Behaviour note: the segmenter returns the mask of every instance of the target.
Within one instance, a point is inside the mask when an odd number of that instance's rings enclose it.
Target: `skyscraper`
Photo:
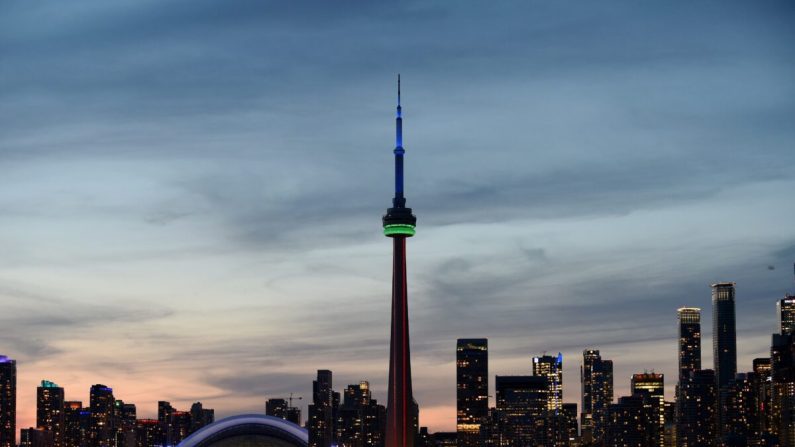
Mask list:
[[[84,419],[81,415],[83,411],[82,402],[78,401],[66,401],[64,404],[64,447],[79,447],[83,445],[86,438],[86,424],[83,423]]]
[[[344,393],[344,399],[338,413],[339,414],[337,431],[338,445],[348,447],[368,447],[383,446],[386,417],[386,411],[385,407],[372,398],[369,382],[362,381],[358,384],[353,384],[348,386]]]
[[[681,404],[679,409],[680,413],[679,425],[677,429],[677,445],[681,447],[713,446],[717,438],[717,395],[715,373],[711,370],[694,370],[680,383]]]
[[[64,408],[65,410],[64,393],[64,389],[50,381],[42,380],[41,385],[37,389],[37,427],[51,432],[53,437],[53,443],[55,447],[62,447],[64,438],[65,425]]]
[[[713,325],[713,347],[714,369],[718,388],[724,387],[734,378],[737,371],[735,308],[735,283],[717,283],[712,285]]]
[[[779,332],[782,334],[791,334],[795,333],[795,296],[787,294],[785,297],[777,302],[777,314],[779,325]]]
[[[416,434],[417,406],[413,399],[410,360],[409,327],[407,296],[406,252],[406,239],[415,233],[416,218],[411,209],[406,207],[403,186],[403,160],[405,151],[402,145],[402,111],[400,103],[400,80],[398,76],[398,100],[396,122],[396,146],[394,150],[395,162],[395,194],[392,207],[388,209],[383,218],[384,235],[393,239],[393,268],[390,352],[386,439],[386,447],[413,447]]]
[[[700,308],[683,307],[678,309],[679,331],[678,351],[679,377],[680,382],[688,375],[689,371],[701,369],[701,343]]]
[[[513,446],[537,445],[535,424],[546,411],[548,399],[548,385],[546,377],[536,376],[495,376],[496,406],[505,431],[504,435]]]
[[[650,416],[644,405],[644,398],[638,395],[620,397],[617,403],[609,404],[607,410],[607,421],[605,425],[604,446],[630,446],[645,447],[650,445],[656,445],[653,441],[647,428],[650,424]]]
[[[196,402],[192,404],[190,411],[191,419],[191,425],[190,434],[208,425],[213,423],[215,418],[213,409],[204,408],[202,402]]]
[[[114,408],[115,400],[111,388],[101,384],[94,384],[90,389],[91,433],[91,441],[90,445],[93,447],[110,447],[115,445],[114,420]]]
[[[665,406],[664,397],[664,374],[653,373],[645,373],[633,374],[631,381],[631,390],[632,394],[643,398],[643,405],[646,410],[648,421],[646,430],[657,446],[663,447],[664,441]]]
[[[562,389],[562,377],[563,369],[562,364],[563,358],[561,352],[556,356],[545,355],[533,358],[533,375],[546,377],[549,389],[547,405],[547,409],[555,414],[559,413],[562,407],[563,400]]]
[[[771,346],[771,369],[775,418],[775,428],[771,427],[778,435],[782,446],[795,446],[795,334],[773,334]]]
[[[480,429],[488,415],[488,339],[458,339],[456,350],[457,382],[457,443],[459,447],[476,447],[480,445]]]
[[[0,355],[0,447],[16,447],[16,361],[11,359],[4,355]]]
[[[317,380],[313,381],[313,402],[309,407],[309,419],[307,423],[309,434],[309,447],[328,447],[332,445],[334,434],[332,372],[329,370],[317,370]]]
[[[602,439],[607,418],[607,408],[613,401],[613,364],[611,360],[602,360],[599,350],[592,350],[588,349],[583,351],[583,364],[581,368],[582,403],[581,425],[582,437],[584,442],[598,441]]]

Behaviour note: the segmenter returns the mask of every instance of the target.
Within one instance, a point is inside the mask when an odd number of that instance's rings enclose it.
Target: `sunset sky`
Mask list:
[[[265,399],[295,392],[306,406],[316,369],[332,369],[335,390],[366,378],[385,405],[388,357],[391,244],[381,233],[381,217],[391,200],[396,75],[402,75],[407,199],[418,218],[417,236],[409,241],[408,260],[414,388],[423,424],[435,431],[455,428],[455,340],[460,337],[488,337],[492,386],[494,374],[530,374],[532,355],[564,353],[564,400],[579,403],[579,367],[584,348],[595,348],[614,361],[616,396],[628,394],[630,374],[650,370],[665,373],[667,398],[672,399],[676,373],[676,308],[702,307],[702,364],[712,367],[710,283],[737,282],[738,370],[750,370],[752,358],[768,355],[777,299],[792,291],[795,248],[795,8],[791,2],[588,2],[500,1],[311,2],[163,0],[0,1],[0,353],[18,360],[18,428],[35,425],[35,387],[44,378],[65,386],[67,399],[87,402],[90,384],[111,385],[117,398],[137,404],[139,417],[155,417],[157,400],[168,400],[181,410],[200,400],[219,417],[264,410]]]

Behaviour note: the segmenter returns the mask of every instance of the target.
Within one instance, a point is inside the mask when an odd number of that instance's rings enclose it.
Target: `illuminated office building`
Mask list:
[[[63,443],[65,447],[82,447],[86,441],[89,427],[88,416],[91,412],[86,412],[86,415],[81,415],[84,410],[80,401],[64,401],[64,439]]]
[[[689,371],[701,369],[701,339],[700,308],[684,307],[677,310],[679,325],[678,355],[679,373],[679,382],[688,375]]]
[[[777,314],[779,326],[779,333],[786,335],[795,333],[795,296],[787,294],[785,297],[777,302]]]
[[[576,403],[564,403],[562,406],[562,415],[564,416],[565,424],[565,433],[570,443],[576,439],[578,435],[578,409]]]
[[[648,435],[654,439],[655,445],[662,447],[664,443],[665,410],[664,391],[664,375],[655,373],[639,373],[633,375],[631,379],[631,391],[633,395],[642,397],[644,406],[648,420],[645,428]]]
[[[398,76],[398,100],[396,118],[396,143],[394,151],[395,163],[395,193],[391,206],[382,218],[384,235],[393,240],[392,302],[387,414],[386,447],[413,447],[418,431],[418,409],[413,397],[410,360],[409,322],[407,290],[406,251],[406,240],[415,234],[416,219],[411,208],[406,207],[406,200],[404,196],[404,149],[402,143],[402,110],[400,102],[400,80]]]
[[[298,407],[292,407],[288,405],[288,400],[281,398],[274,398],[266,400],[266,415],[268,415],[285,419],[297,425],[301,425],[301,409]]]
[[[114,415],[113,420],[116,442],[116,447],[135,447],[136,443],[137,412],[135,404],[127,403],[121,400],[116,400],[114,404]]]
[[[607,411],[607,421],[604,433],[604,446],[647,447],[657,445],[656,440],[646,428],[651,425],[650,416],[644,404],[644,396],[636,395],[619,397],[618,402],[609,405]]]
[[[271,416],[278,417],[283,419],[287,419],[287,412],[288,404],[286,399],[280,398],[271,398],[266,401],[265,408],[265,414]]]
[[[162,430],[162,425],[158,419],[136,419],[136,437],[137,447],[161,446],[165,444],[165,436]]]
[[[11,359],[4,355],[0,355],[0,447],[16,447],[16,361]]]
[[[688,376],[680,383],[680,417],[677,429],[677,446],[682,447],[692,447],[711,446],[717,438],[717,398],[718,394],[716,386],[715,372],[711,370],[696,370],[689,372]]]
[[[174,410],[170,415],[170,419],[169,430],[167,434],[167,441],[169,445],[176,445],[189,435],[191,428],[191,412]]]
[[[481,426],[488,416],[488,340],[483,338],[476,339],[457,339],[456,356],[457,420],[457,442],[459,447],[476,447],[480,445],[480,432]]]
[[[605,360],[601,358],[599,350],[589,350],[583,350],[583,364],[581,368],[581,387],[582,397],[581,430],[583,442],[598,442],[602,439],[607,416],[607,408],[613,401],[613,364],[611,360]]]
[[[759,426],[758,417],[759,404],[756,399],[756,395],[753,385],[755,381],[754,372],[748,373],[738,373],[720,392],[720,403],[725,425],[722,436],[723,442],[729,445],[744,444],[756,437],[755,427]]]
[[[775,428],[782,446],[795,446],[795,334],[773,334],[771,346],[771,371],[773,392],[774,410],[776,414]]]
[[[386,408],[373,399],[369,382],[362,381],[358,384],[353,384],[348,386],[344,393],[344,397],[338,412],[337,435],[338,445],[346,447],[370,447],[383,446],[386,426]]]
[[[309,432],[309,447],[331,447],[334,437],[334,418],[332,380],[332,372],[328,370],[317,370],[317,380],[313,381],[313,403],[309,405],[308,414],[307,428]]]
[[[559,413],[562,407],[563,399],[562,389],[563,371],[562,363],[563,359],[562,354],[560,353],[556,356],[552,356],[546,355],[533,358],[533,375],[546,377],[549,389],[548,395],[547,410],[555,414]]]
[[[503,434],[511,444],[516,446],[535,445],[536,441],[536,424],[546,412],[548,397],[548,385],[546,377],[538,376],[495,376],[496,408],[502,421],[504,433]]]
[[[91,387],[90,394],[90,416],[91,420],[90,441],[91,447],[113,447],[115,443],[114,410],[115,400],[111,388],[101,384],[96,384]]]
[[[64,410],[65,406],[64,395],[64,389],[51,381],[42,380],[41,386],[37,387],[37,418],[36,420],[37,428],[46,430],[52,433],[54,447],[62,447],[64,443],[65,419]]]
[[[752,362],[753,368],[752,385],[758,407],[758,411],[757,426],[753,428],[758,438],[765,434],[773,434],[777,433],[777,428],[778,414],[775,410],[773,395],[772,371],[770,357],[766,358],[755,358]]]

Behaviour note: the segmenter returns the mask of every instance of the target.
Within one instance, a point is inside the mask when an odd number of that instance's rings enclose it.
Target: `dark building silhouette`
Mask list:
[[[416,219],[411,209],[405,206],[403,174],[404,155],[405,151],[402,144],[402,109],[400,103],[400,79],[398,76],[398,100],[396,122],[396,146],[394,150],[395,162],[395,194],[392,205],[382,218],[384,234],[393,240],[392,310],[391,315],[390,356],[387,414],[386,447],[413,447],[418,428],[418,408],[413,398],[410,359],[409,324],[407,292],[406,257],[406,239],[415,233]]]
[[[363,381],[358,384],[349,385],[345,391],[343,399],[338,412],[337,435],[338,445],[342,447],[362,447],[383,446],[384,442],[386,426],[386,408],[372,398],[369,382]]]
[[[774,411],[772,372],[770,358],[757,358],[753,360],[753,376],[751,376],[753,391],[755,395],[754,399],[757,405],[757,410],[756,426],[753,428],[755,436],[761,440],[766,434],[773,435],[777,434],[777,417]]]
[[[581,430],[583,442],[598,442],[603,439],[604,427],[607,421],[607,408],[613,401],[613,364],[611,360],[602,360],[599,350],[585,349],[583,353],[583,364],[581,368],[581,389],[582,397]]]
[[[37,428],[52,432],[53,444],[56,447],[62,447],[64,442],[65,420],[64,411],[65,407],[64,394],[64,389],[50,381],[42,380],[41,386],[37,387],[37,418],[36,420]]]
[[[578,436],[578,409],[576,403],[564,403],[562,406],[562,415],[564,416],[565,424],[565,430],[564,432],[568,440],[568,444],[572,443]]]
[[[0,355],[0,447],[16,447],[16,361],[11,359],[4,355]]]
[[[313,381],[313,403],[309,405],[308,414],[307,428],[309,432],[309,447],[330,447],[334,439],[334,418],[333,401],[332,378],[332,372],[328,370],[317,370],[317,380]]]
[[[266,415],[287,419],[287,414],[288,404],[286,399],[280,398],[271,398],[266,401],[265,407],[265,411]]]
[[[757,438],[755,428],[760,424],[757,420],[759,415],[758,411],[759,405],[753,385],[755,381],[754,372],[748,373],[738,373],[720,392],[720,398],[721,412],[724,416],[725,427],[723,429],[722,442],[729,445],[748,445],[749,441]]]
[[[713,359],[719,400],[721,389],[727,386],[737,373],[736,358],[736,326],[735,303],[735,283],[718,283],[712,285],[713,325]],[[726,423],[721,411],[721,404],[717,401],[718,413],[718,431],[721,436]]]
[[[204,408],[202,402],[196,402],[192,404],[190,411],[191,423],[190,434],[214,422],[215,418],[213,409]]]
[[[557,356],[544,355],[539,357],[534,357],[532,363],[533,375],[546,377],[548,385],[548,399],[546,409],[555,414],[559,413],[562,407],[563,399],[562,393],[563,387],[562,382],[563,378],[562,374],[563,370],[562,364],[563,360],[562,354],[559,352]]]
[[[684,307],[678,310],[679,331],[678,350],[679,358],[678,362],[679,366],[679,381],[688,375],[689,371],[701,369],[701,337],[700,308]]]
[[[90,445],[94,447],[115,447],[114,407],[115,401],[111,388],[101,384],[96,384],[91,387],[90,394],[90,416],[91,420],[90,441]]]
[[[666,401],[664,403],[664,440],[663,445],[666,447],[676,447],[676,427],[677,423],[676,416],[676,409],[677,405],[676,402]]]
[[[266,400],[266,415],[278,417],[289,421],[297,425],[301,425],[301,411],[299,407],[295,407],[289,406],[287,399],[281,398],[274,398]]]
[[[165,445],[165,435],[162,429],[162,425],[158,419],[138,419],[136,422],[136,437],[137,447],[141,447],[160,446]]]
[[[113,425],[114,425],[116,447],[135,447],[137,443],[136,427],[137,425],[137,410],[135,404],[125,402],[121,400],[115,400],[114,405]]]
[[[785,297],[777,302],[777,312],[779,328],[779,333],[786,335],[795,333],[795,296],[786,294]]]
[[[648,407],[644,405],[644,398],[639,395],[619,397],[617,403],[609,404],[607,414],[607,422],[604,435],[604,445],[609,446],[638,447],[649,447],[657,445],[657,438],[646,428],[653,424],[651,420],[655,417],[649,413]]]
[[[64,401],[64,447],[79,447],[83,446],[88,437],[89,430],[90,412],[85,411],[85,415],[80,414],[84,412],[81,401]]]
[[[191,412],[174,410],[170,413],[169,418],[170,418],[169,429],[166,435],[167,443],[175,446],[189,435],[191,431]]]
[[[716,377],[716,382],[719,389],[729,383],[734,377],[737,371],[736,360],[736,334],[735,311],[735,283],[718,283],[712,285],[713,325],[713,347],[714,369]]]
[[[47,430],[30,427],[32,428],[22,429],[20,435],[20,447],[54,447],[53,433]]]
[[[795,334],[773,334],[771,346],[771,370],[773,394],[775,432],[777,433],[782,447],[795,446]]]
[[[664,374],[653,373],[643,373],[633,374],[631,381],[631,391],[633,396],[639,396],[642,398],[646,419],[645,430],[644,434],[653,440],[653,445],[662,447],[664,443],[665,408],[664,393]]]
[[[680,415],[677,430],[677,446],[682,447],[690,447],[713,446],[717,438],[717,392],[715,374],[713,370],[697,370],[689,372],[688,376],[681,382],[679,391],[681,396],[679,409]]]
[[[476,447],[481,444],[480,437],[481,426],[488,417],[488,341],[484,338],[477,339],[458,339],[456,348],[457,430],[457,442],[459,447]]]
[[[496,406],[503,435],[512,446],[536,445],[537,436],[541,433],[536,433],[536,423],[545,415],[548,399],[548,385],[546,377],[537,376],[495,376]]]

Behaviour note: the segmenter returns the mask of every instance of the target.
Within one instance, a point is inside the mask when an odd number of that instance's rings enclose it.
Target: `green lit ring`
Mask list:
[[[396,235],[400,235],[413,236],[415,233],[415,226],[410,224],[391,224],[384,226],[384,235],[387,236]]]

